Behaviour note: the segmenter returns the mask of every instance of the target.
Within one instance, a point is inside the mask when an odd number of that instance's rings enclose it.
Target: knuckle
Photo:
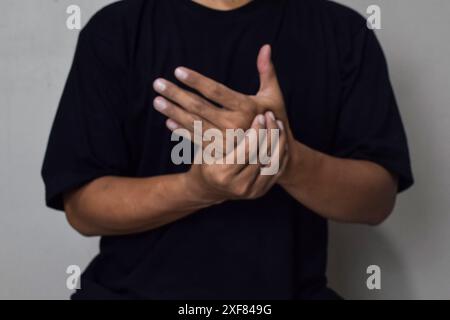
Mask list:
[[[218,174],[215,179],[216,184],[221,188],[227,188],[225,187],[229,186],[229,178],[227,174],[221,173],[222,174]]]
[[[190,104],[191,108],[195,111],[199,111],[203,109],[204,105],[204,101],[201,99],[197,97],[191,96],[191,100]]]
[[[244,198],[248,197],[251,193],[251,189],[249,185],[247,184],[241,184],[237,186],[234,192],[235,195],[239,197]]]
[[[208,85],[207,91],[211,97],[219,98],[222,96],[223,92],[222,87],[220,84],[216,83],[211,83],[213,84]]]
[[[190,114],[187,115],[187,120],[188,126],[192,131],[193,129],[194,131],[196,122],[203,121],[198,116]]]
[[[169,84],[167,84],[167,87],[165,91],[165,95],[168,97],[173,98],[178,96],[178,90],[176,90],[176,89],[173,85]]]
[[[228,129],[242,129],[244,130],[250,127],[251,121],[252,120],[248,121],[249,117],[247,115],[240,112],[231,112],[227,114],[227,115],[223,117],[222,122],[225,128]]]

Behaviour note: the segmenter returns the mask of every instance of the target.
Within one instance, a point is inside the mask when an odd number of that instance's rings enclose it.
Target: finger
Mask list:
[[[154,100],[153,104],[155,109],[162,114],[171,119],[182,127],[187,129],[192,132],[194,132],[195,126],[194,128],[195,122],[201,122],[202,126],[202,131],[209,130],[207,129],[212,128],[212,124],[207,120],[203,119],[198,116],[188,112],[177,105],[166,99],[162,97],[158,96]]]
[[[230,109],[237,109],[245,97],[244,95],[229,88],[224,85],[205,76],[197,72],[184,67],[180,67],[175,70],[175,77],[182,82],[200,93],[207,98],[225,108]]]
[[[252,187],[253,191],[257,196],[265,194],[277,181],[282,173],[285,169],[288,162],[287,143],[286,134],[280,136],[279,142],[276,145],[275,150],[271,157],[269,167],[263,168],[261,170],[261,174],[258,175]],[[265,169],[267,169],[270,168],[270,174],[263,174]],[[278,128],[283,127],[283,124],[279,121],[277,121]]]
[[[248,168],[253,168],[256,173],[259,167],[257,162],[258,150],[258,133],[261,129],[265,127],[265,119],[263,115],[259,115],[254,118],[251,128],[246,132],[245,139],[239,142],[235,149],[231,152],[227,154],[226,159],[226,163],[229,164],[233,163],[237,164],[233,166],[235,172],[240,172]]]
[[[282,164],[283,158],[287,153],[287,136],[282,121],[277,120],[273,122],[275,123],[277,128],[271,129],[271,135],[270,133],[271,147],[267,149],[270,150],[270,154],[269,163],[266,162],[266,166],[261,169],[261,175],[267,175],[272,176],[277,174],[280,170]]]
[[[166,122],[166,125],[169,130],[197,144],[203,143],[203,132],[213,127],[208,121],[201,119],[194,115],[190,114],[176,105],[162,97],[157,97],[154,101],[154,106],[156,110],[169,118]]]
[[[280,130],[276,121],[274,113],[271,111],[265,113],[265,117],[267,125],[267,154],[271,156],[273,154],[276,145],[279,141]]]
[[[274,116],[269,111],[266,115],[267,128],[267,132],[265,136],[264,142],[261,146],[259,153],[259,162],[261,166],[260,176],[271,176],[275,175],[278,171],[279,167],[280,155],[279,149],[280,135],[280,130]]]
[[[182,129],[183,127],[179,124],[173,120],[171,119],[167,119],[166,122],[166,126],[169,130],[173,132],[174,131],[178,129]]]
[[[258,55],[257,62],[257,66],[259,74],[260,80],[260,88],[258,94],[267,95],[271,95],[275,93],[275,90],[279,91],[279,84],[275,68],[273,64],[271,56],[272,56],[272,50],[270,45],[264,45],[261,49]]]
[[[166,127],[175,134],[188,140],[192,142],[198,146],[205,146],[210,144],[212,140],[207,140],[202,130],[198,130],[190,131],[171,119],[166,119]],[[219,144],[215,146],[215,151],[219,154],[217,156],[217,160],[223,157],[219,155],[224,155],[224,151],[223,147]],[[197,152],[195,156],[203,157],[203,152]],[[194,164],[203,162],[200,160],[194,160]]]
[[[202,140],[202,136],[183,127],[182,126],[171,119],[167,119],[166,122],[166,126],[171,132],[177,136],[181,137],[197,145],[199,145],[203,142]]]
[[[260,146],[260,132],[266,128],[265,118],[264,115],[259,115],[255,117],[251,129],[247,130],[245,142],[245,149],[238,150],[238,155],[245,158],[247,164],[239,166],[238,179],[242,179],[242,181],[246,181],[251,180],[252,185],[260,171],[260,165],[258,161],[258,157]]]
[[[180,107],[187,111],[200,117],[214,124],[214,120],[220,118],[223,110],[213,105],[203,98],[193,93],[186,90],[182,89],[176,85],[164,79],[158,79],[153,83],[154,90],[163,96],[172,101]]]
[[[183,127],[189,129],[193,129],[193,125],[194,121],[199,120],[199,118],[195,116],[181,108],[164,98],[159,96],[154,99],[153,103],[154,109],[169,118]]]
[[[285,143],[283,148],[283,144],[280,144],[280,151],[282,152],[281,159],[281,165],[279,170],[277,174],[269,177],[271,177],[271,178],[268,184],[269,184],[269,187],[267,189],[262,192],[265,192],[278,181],[279,177],[282,175],[286,168],[289,160],[289,156],[287,152],[287,143]],[[282,149],[283,150],[285,151],[283,153]]]
[[[252,187],[254,191],[254,196],[257,197],[261,196],[265,194],[275,185],[282,173],[285,169],[287,165],[288,161],[288,157],[286,156],[285,156],[280,167],[280,168],[279,172],[275,175],[268,175],[266,176],[262,175],[258,175]]]

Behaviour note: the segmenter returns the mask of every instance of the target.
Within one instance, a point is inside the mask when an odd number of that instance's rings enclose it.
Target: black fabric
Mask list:
[[[173,71],[178,66],[187,66],[244,93],[255,94],[259,86],[256,59],[260,47],[267,43],[273,45],[273,57],[287,105],[291,125],[296,138],[314,149],[338,156],[373,161],[399,176],[400,191],[410,186],[412,181],[406,138],[389,80],[385,59],[373,32],[367,29],[365,20],[350,9],[329,1],[313,0],[256,0],[241,8],[226,12],[212,10],[188,0],[127,0],[110,5],[95,15],[81,33],[73,63],[51,133],[42,173],[46,186],[46,205],[59,210],[63,209],[62,195],[96,178],[107,175],[145,177],[187,171],[187,167],[173,165],[170,160],[170,133],[165,127],[165,118],[153,109],[152,81],[161,76],[174,81]],[[327,221],[299,204],[277,185],[265,196],[259,200],[229,202],[203,210],[179,221],[152,231],[134,235],[101,238],[100,255],[94,259],[82,276],[82,289],[74,295],[75,299],[117,298],[176,299],[318,299],[336,296],[326,287]]]

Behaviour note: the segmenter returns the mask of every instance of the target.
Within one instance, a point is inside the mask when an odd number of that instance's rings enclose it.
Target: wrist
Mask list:
[[[298,156],[298,152],[296,152],[297,146],[297,141],[293,140],[292,142],[288,144],[288,150],[287,148],[288,157],[288,161],[286,165],[277,182],[280,186],[285,187],[289,182],[292,178],[292,173],[295,172],[294,169],[298,164],[299,162]]]
[[[318,153],[299,142],[295,140],[292,140],[293,142],[289,144],[289,160],[287,166],[277,183],[285,189],[288,189],[294,187],[297,189],[301,189],[302,185],[306,185],[310,175],[312,175],[316,165],[318,165],[320,161]]]
[[[216,193],[215,194],[205,181],[199,177],[197,172],[192,172],[196,169],[192,168],[187,172],[182,174],[182,182],[184,186],[183,190],[184,189],[192,201],[199,203],[205,207],[218,204],[223,202],[226,200]]]

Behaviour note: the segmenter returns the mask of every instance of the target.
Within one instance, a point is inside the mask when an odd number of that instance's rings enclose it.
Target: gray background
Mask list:
[[[395,212],[387,222],[377,228],[331,224],[329,273],[331,285],[347,298],[450,299],[450,215],[450,198],[448,192],[450,188],[450,108],[450,61],[450,18],[450,0],[386,0],[380,1],[340,0],[364,14],[368,4],[379,4],[382,9],[382,30],[377,32],[389,61],[391,76],[408,134],[416,180],[414,188],[399,197]],[[0,5],[0,260],[0,298],[47,299],[66,299],[70,293],[65,287],[67,266],[73,264],[84,267],[98,250],[98,240],[83,238],[69,228],[62,213],[52,211],[44,207],[44,190],[39,172],[49,131],[72,58],[78,32],[68,30],[65,26],[67,5],[74,4],[81,6],[83,23],[97,10],[112,0],[1,0]],[[372,264],[380,265],[382,272],[382,290],[370,292],[366,287],[366,268]]]

